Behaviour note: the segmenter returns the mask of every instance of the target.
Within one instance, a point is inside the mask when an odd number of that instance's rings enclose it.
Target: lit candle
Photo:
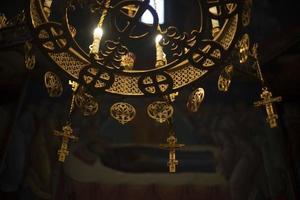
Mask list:
[[[220,26],[219,21],[215,19],[211,19],[212,27],[212,34],[214,38],[217,34],[218,34],[220,30]],[[212,7],[208,10],[212,13],[212,14],[217,16],[218,14],[218,10],[216,6]]]
[[[95,28],[93,35],[93,42],[91,46],[90,44],[90,53],[93,54],[97,55],[99,51],[100,42],[103,34],[103,30],[102,28],[98,26],[99,27]]]
[[[166,56],[163,51],[163,49],[161,45],[159,43],[162,39],[163,38],[161,34],[158,34],[155,39],[156,47],[156,67],[160,67],[166,64],[167,63]]]

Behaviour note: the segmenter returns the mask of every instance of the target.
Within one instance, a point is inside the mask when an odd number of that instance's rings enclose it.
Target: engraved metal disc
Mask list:
[[[164,101],[158,101],[151,103],[147,108],[147,112],[149,116],[150,117],[160,123],[162,123],[166,121],[171,117],[172,117],[174,110],[173,106]]]
[[[196,112],[198,111],[203,100],[205,95],[205,92],[203,88],[199,88],[195,90],[190,94],[190,95],[187,102],[187,107],[190,112]]]
[[[119,122],[119,123],[124,124],[125,124],[133,120],[136,114],[136,111],[134,107],[130,104],[123,102],[119,102],[112,105],[110,111],[111,116]]]
[[[96,114],[99,108],[99,105],[96,99],[91,95],[87,93],[81,88],[80,88],[78,92],[75,96],[75,103],[76,105],[81,111],[84,116],[91,116]]]
[[[54,73],[50,71],[49,71],[45,73],[44,78],[44,83],[48,93],[50,97],[59,97],[63,93],[63,89],[61,81],[59,77]]]

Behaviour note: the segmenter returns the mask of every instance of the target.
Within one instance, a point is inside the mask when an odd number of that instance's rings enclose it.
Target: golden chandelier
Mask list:
[[[172,118],[174,111],[172,104],[180,94],[180,90],[186,87],[194,88],[188,98],[186,105],[190,112],[197,112],[205,96],[205,90],[200,87],[202,78],[209,75],[211,71],[220,70],[217,86],[220,91],[225,92],[229,90],[233,73],[236,65],[245,65],[250,62],[254,62],[257,69],[257,78],[262,82],[262,101],[256,102],[255,106],[265,105],[267,113],[267,120],[272,128],[277,126],[277,116],[273,108],[272,102],[281,101],[281,97],[273,98],[271,93],[266,86],[260,69],[257,52],[257,45],[250,45],[250,39],[247,30],[250,23],[251,15],[252,0],[200,0],[194,1],[199,9],[198,24],[192,31],[181,30],[175,26],[165,24],[161,25],[157,12],[157,0],[151,5],[149,0],[125,0],[114,4],[109,0],[95,0],[90,6],[85,1],[35,0],[30,0],[27,12],[29,21],[34,38],[34,42],[49,60],[64,73],[59,76],[52,71],[45,72],[44,81],[50,97],[59,97],[63,92],[63,85],[60,79],[67,79],[73,92],[68,119],[61,132],[55,131],[55,135],[62,137],[62,145],[58,152],[59,160],[63,162],[68,154],[68,139],[78,139],[73,134],[71,119],[72,112],[76,108],[81,110],[83,116],[90,116],[99,112],[101,98],[99,94],[107,94],[128,97],[155,97],[160,99],[151,103],[147,107],[147,115],[159,123],[167,123],[170,127],[169,137],[167,139],[167,143],[160,146],[169,149],[169,159],[168,164],[170,172],[175,172],[178,162],[175,155],[175,150],[184,146],[183,144],[178,144],[175,135]],[[92,41],[88,48],[80,46],[76,38],[77,33],[76,29],[70,22],[69,17],[70,13],[75,12],[77,7],[88,7],[93,14],[98,18]],[[145,40],[152,41],[155,54],[155,66],[137,67],[136,62],[139,49],[135,49],[132,43],[137,43]],[[136,115],[135,107],[124,100],[113,104],[110,108],[110,115],[123,125],[131,122]],[[147,12],[152,16],[152,23],[146,24],[141,21],[142,16]],[[59,4],[64,9],[57,9],[54,4]],[[109,26],[110,34],[104,34]]]

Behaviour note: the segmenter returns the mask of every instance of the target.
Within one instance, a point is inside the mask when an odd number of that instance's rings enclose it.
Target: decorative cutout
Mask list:
[[[226,92],[227,92],[230,86],[234,67],[231,65],[229,65],[224,68],[224,69],[221,73],[218,80],[218,87],[219,91]]]
[[[98,90],[104,90],[108,88],[113,84],[114,80],[114,76],[112,72],[108,70],[104,70],[102,67],[100,70],[100,68],[88,66],[88,67],[83,68],[80,72],[79,77],[80,80],[82,80],[84,86],[94,93]]]
[[[221,22],[222,23],[224,23],[225,20],[231,17],[237,13],[238,9],[238,0],[217,0],[219,1],[208,0],[207,5],[208,3],[209,8],[217,7],[217,12],[212,12],[210,9],[208,15],[213,19],[215,19]]]
[[[150,0],[145,0],[143,1],[122,1],[115,6],[112,10],[113,15],[113,20],[114,26],[111,28],[115,29],[112,31],[115,32],[119,33],[119,38],[123,39],[121,40],[136,39],[141,38],[152,35],[152,33],[156,31],[158,26],[158,16],[154,8],[149,5]],[[146,25],[141,22],[141,19],[142,15],[147,11],[149,11],[153,17],[153,22],[151,26]],[[138,9],[134,11],[134,15],[127,12],[124,12],[124,9],[126,9],[129,7],[133,7],[133,6],[137,8]],[[136,30],[136,27],[140,27],[138,26],[143,26],[145,31],[144,32],[140,32]]]
[[[190,47],[190,45],[196,38],[196,36],[188,36],[188,34],[184,32],[185,33],[178,33],[178,29],[175,27],[171,26],[161,33],[163,37],[163,38],[160,42],[161,45],[166,49],[171,51],[174,58],[178,58],[186,53],[187,49],[191,48]]]
[[[172,117],[174,111],[173,106],[164,101],[157,101],[155,102],[154,102],[147,107],[147,112],[149,116],[150,117],[160,123],[162,123],[169,119],[171,117]]]
[[[134,107],[131,105],[127,103],[122,102],[118,102],[118,103],[113,104],[110,110],[110,112],[111,116],[115,119],[120,123],[124,125],[125,124],[133,120],[136,115],[136,111]]]
[[[146,95],[163,95],[168,93],[172,90],[173,86],[173,81],[171,77],[166,73],[160,73],[158,74],[148,74],[150,75],[141,76],[138,82],[139,87],[142,92]]]
[[[99,62],[103,64],[103,66],[105,66],[114,69],[119,69],[121,65],[122,59],[122,57],[128,54],[128,50],[126,46],[122,45],[121,44],[120,42],[108,41],[105,42],[105,47],[104,51],[101,51],[101,54]]]
[[[190,63],[195,67],[201,69],[208,69],[216,65],[220,62],[223,48],[222,47],[221,45],[216,42],[208,40],[206,41],[201,41],[198,45],[194,45],[197,46],[193,48],[195,48],[190,55],[189,58]]]
[[[107,1],[95,1],[97,5],[96,12],[103,12],[105,10],[110,14],[112,22],[112,33],[103,44],[99,57],[99,60],[95,60],[87,55],[74,39],[75,34],[69,22],[67,13],[56,21],[47,21],[42,5],[44,1],[40,0],[30,0],[28,7],[29,18],[28,20],[34,33],[35,40],[44,51],[45,55],[54,62],[69,75],[78,80],[78,82],[93,94],[101,92],[130,96],[156,95],[161,96],[176,92],[179,89],[195,82],[205,75],[207,71],[218,66],[221,60],[225,60],[237,36],[240,32],[241,19],[240,4],[245,3],[236,0],[204,1],[197,1],[201,12],[199,26],[189,33],[179,33],[175,27],[166,27],[166,29],[161,31],[158,27],[158,19],[157,14],[153,8],[149,5],[149,0],[141,1],[122,1],[114,5],[106,6]],[[122,57],[127,54],[125,44],[129,46],[132,40],[155,36],[153,35],[158,32],[165,37],[165,44],[164,48],[169,48],[168,54],[168,64],[157,68],[154,67],[146,70],[115,70],[118,69],[123,69],[121,65]],[[205,25],[215,19],[219,21],[219,30],[217,36],[206,38],[204,34],[212,30],[207,30],[210,26]],[[153,25],[146,25],[140,21],[141,16],[147,11],[153,15],[154,21]],[[94,76],[84,71],[90,67],[101,70],[98,75]],[[153,87],[144,85],[148,76],[154,84]],[[162,74],[167,80],[165,84],[157,83]],[[216,8],[217,12],[209,12],[212,7]],[[68,10],[68,4],[67,2],[62,10]],[[92,4],[85,3],[81,6],[87,6]],[[131,87],[123,87],[124,83]],[[98,78],[100,74],[104,79]],[[185,72],[191,72],[188,76]]]
[[[195,90],[190,94],[190,95],[187,102],[187,109],[191,112],[196,112],[198,111],[203,100],[205,95],[205,92],[203,88],[199,88]]]
[[[41,46],[48,52],[61,52],[65,51],[69,48],[70,44],[68,41],[61,25],[57,23],[49,22],[41,25],[36,28],[38,38],[39,38]]]
[[[47,89],[47,91],[50,97],[58,97],[62,95],[63,89],[61,81],[59,77],[54,73],[50,71],[49,71],[45,73],[44,78],[44,83]]]

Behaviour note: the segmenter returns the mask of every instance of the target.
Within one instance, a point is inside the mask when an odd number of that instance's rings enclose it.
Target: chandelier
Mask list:
[[[169,172],[175,172],[178,164],[174,150],[185,147],[183,144],[177,144],[177,140],[173,125],[172,117],[175,111],[172,105],[184,87],[193,89],[186,102],[187,109],[191,112],[197,112],[205,96],[205,90],[201,86],[201,80],[217,69],[220,73],[216,85],[221,92],[227,92],[230,88],[232,76],[237,65],[245,65],[250,62],[254,63],[257,72],[256,76],[262,83],[261,101],[255,102],[255,106],[265,106],[267,114],[267,120],[271,128],[276,127],[278,117],[271,103],[281,101],[281,97],[274,98],[265,83],[260,68],[256,44],[252,45],[247,30],[251,20],[251,14],[252,0],[198,0],[191,2],[199,9],[198,16],[195,20],[197,26],[191,30],[183,30],[171,24],[160,24],[157,5],[159,0],[154,0],[152,4],[147,0],[126,0],[115,3],[110,0],[80,1],[70,0],[30,0],[27,11],[28,21],[34,37],[34,42],[44,54],[62,73],[57,74],[52,71],[46,72],[44,76],[45,85],[50,97],[59,97],[63,92],[63,85],[61,79],[67,79],[73,92],[70,105],[68,118],[61,131],[54,131],[54,135],[62,137],[62,143],[58,153],[59,161],[64,162],[66,157],[69,153],[68,146],[69,140],[78,140],[78,137],[74,135],[72,127],[72,113],[74,109],[79,109],[84,117],[94,115],[100,110],[101,94],[114,95],[124,97],[148,98],[155,97],[155,101],[146,106],[148,116],[159,123],[166,123],[170,128],[167,144],[161,144],[160,147],[169,149]],[[93,41],[87,46],[81,46],[76,37],[77,33],[76,26],[70,23],[70,15],[81,8],[87,8],[93,15],[97,21],[93,34]],[[110,106],[110,116],[123,125],[131,122],[136,116],[135,106],[126,101],[126,98]],[[153,66],[149,66],[149,62],[138,62],[141,49],[147,45],[140,43],[143,41],[150,41],[155,61]],[[142,19],[146,12],[152,19],[149,24],[144,23]],[[27,52],[31,51],[30,43],[27,43]],[[28,67],[31,57],[27,56]],[[141,63],[146,66],[136,66]]]

